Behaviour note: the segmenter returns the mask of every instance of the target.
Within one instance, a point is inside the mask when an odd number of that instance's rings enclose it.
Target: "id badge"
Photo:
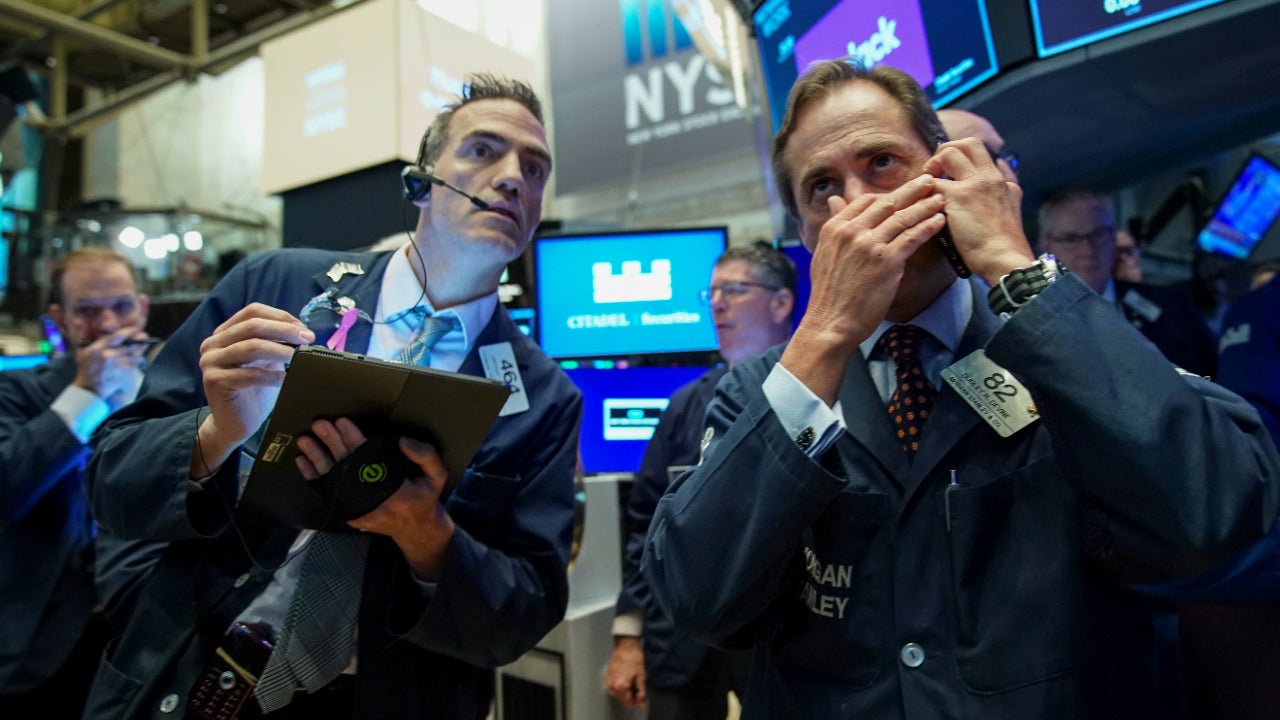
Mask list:
[[[1039,419],[1038,411],[1029,391],[1013,375],[990,360],[983,350],[979,349],[944,369],[941,374],[943,378],[1001,437],[1008,437]]]
[[[498,416],[503,417],[527,411],[530,405],[511,343],[503,342],[479,347],[479,355],[486,377],[503,382],[510,389],[511,393]]]

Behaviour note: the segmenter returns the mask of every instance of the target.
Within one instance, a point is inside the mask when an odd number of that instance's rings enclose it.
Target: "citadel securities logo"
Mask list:
[[[869,67],[884,62],[908,73],[923,87],[931,86],[935,77],[919,3],[899,0],[842,0],[795,43],[795,60],[798,73],[802,73],[813,63],[852,55]]]
[[[734,96],[720,71],[697,50],[687,30],[671,8],[668,0],[619,0],[625,58],[629,70],[623,79],[626,143],[633,146],[742,118],[745,114],[734,102]]]

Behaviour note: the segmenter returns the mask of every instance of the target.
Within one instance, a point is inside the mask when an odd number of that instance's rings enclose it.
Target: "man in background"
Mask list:
[[[1055,194],[1042,204],[1039,213],[1039,242],[1042,250],[1053,254],[1092,289],[1120,310],[1128,321],[1148,338],[1175,365],[1198,375],[1213,376],[1217,367],[1216,346],[1212,335],[1189,295],[1173,288],[1127,282],[1113,277],[1116,255],[1117,230],[1114,207],[1108,196],[1088,190],[1068,189]]]
[[[1142,254],[1132,234],[1123,228],[1116,228],[1115,256],[1113,266],[1113,275],[1116,280],[1135,284],[1143,282],[1143,270],[1141,262]]]
[[[50,314],[69,347],[66,353],[37,368],[0,372],[0,582],[5,598],[0,604],[0,714],[13,717],[36,707],[47,717],[79,717],[107,632],[97,613],[93,580],[95,528],[86,494],[84,468],[90,454],[89,437],[108,415],[134,399],[141,381],[146,343],[129,344],[144,338],[149,299],[138,291],[133,269],[126,258],[101,248],[81,248],[58,260],[52,273]]]
[[[675,629],[670,619],[654,601],[639,566],[644,544],[655,507],[674,475],[699,462],[706,407],[714,394],[716,384],[733,364],[787,340],[795,310],[796,271],[794,265],[783,253],[760,241],[752,245],[731,248],[716,261],[705,300],[710,304],[724,366],[717,367],[676,391],[654,432],[627,500],[628,536],[625,551],[624,581],[613,629],[614,648],[605,677],[606,687],[626,707],[647,706],[649,720],[722,720],[726,717],[728,691],[743,699],[749,654],[713,649]]]
[[[491,710],[495,667],[516,660],[562,619],[568,600],[567,570],[574,516],[573,478],[582,398],[561,370],[522,334],[497,303],[498,278],[532,241],[552,163],[538,98],[524,82],[479,74],[469,79],[459,100],[439,114],[425,135],[417,165],[406,170],[406,194],[420,209],[412,244],[378,254],[285,250],[250,255],[219,283],[158,355],[138,401],[102,428],[90,468],[94,508],[100,522],[123,536],[169,543],[117,645],[104,661],[84,716],[117,720],[173,713],[222,718],[233,707],[240,716],[317,720],[439,717],[480,720]],[[352,532],[299,531],[238,501],[249,471],[296,345],[316,343],[335,349],[504,381],[514,393],[450,495],[441,497],[447,474],[436,448],[415,438],[378,437],[411,465],[395,492],[368,513],[347,522]],[[297,444],[302,477],[316,480],[366,442],[365,429],[343,418],[317,421]]]

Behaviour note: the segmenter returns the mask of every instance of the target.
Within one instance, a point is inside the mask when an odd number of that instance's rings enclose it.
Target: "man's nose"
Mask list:
[[[520,158],[516,152],[508,152],[497,164],[497,173],[494,179],[494,187],[513,195],[518,193],[524,188],[524,178]]]

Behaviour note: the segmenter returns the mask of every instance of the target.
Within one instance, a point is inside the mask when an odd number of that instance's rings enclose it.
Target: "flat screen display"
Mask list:
[[[538,337],[542,349],[553,358],[607,357],[716,350],[718,344],[709,306],[702,301],[699,293],[707,287],[714,263],[726,248],[727,236],[724,227],[540,237],[535,243]]]
[[[580,447],[584,472],[591,474],[618,472],[638,472],[645,448],[671,395],[682,386],[708,371],[706,367],[639,367],[623,369],[576,368],[564,371],[583,394],[583,413],[580,437]]]
[[[788,92],[799,75],[813,62],[856,55],[869,65],[887,64],[908,72],[920,83],[935,106],[944,105],[996,73],[997,65],[985,4],[980,0],[766,0],[752,15],[760,52],[774,128],[780,127]]]
[[[46,363],[50,360],[49,356],[41,354],[33,354],[29,355],[0,355],[0,372],[11,370],[17,370],[33,368]]]
[[[1096,0],[1084,4],[1075,0],[1029,0],[1038,56],[1046,57],[1225,1],[1219,0]]]
[[[1197,237],[1198,249],[1241,260],[1245,260],[1280,216],[1280,167],[1261,155],[1254,155],[1247,161],[1218,205],[1210,219]]]

